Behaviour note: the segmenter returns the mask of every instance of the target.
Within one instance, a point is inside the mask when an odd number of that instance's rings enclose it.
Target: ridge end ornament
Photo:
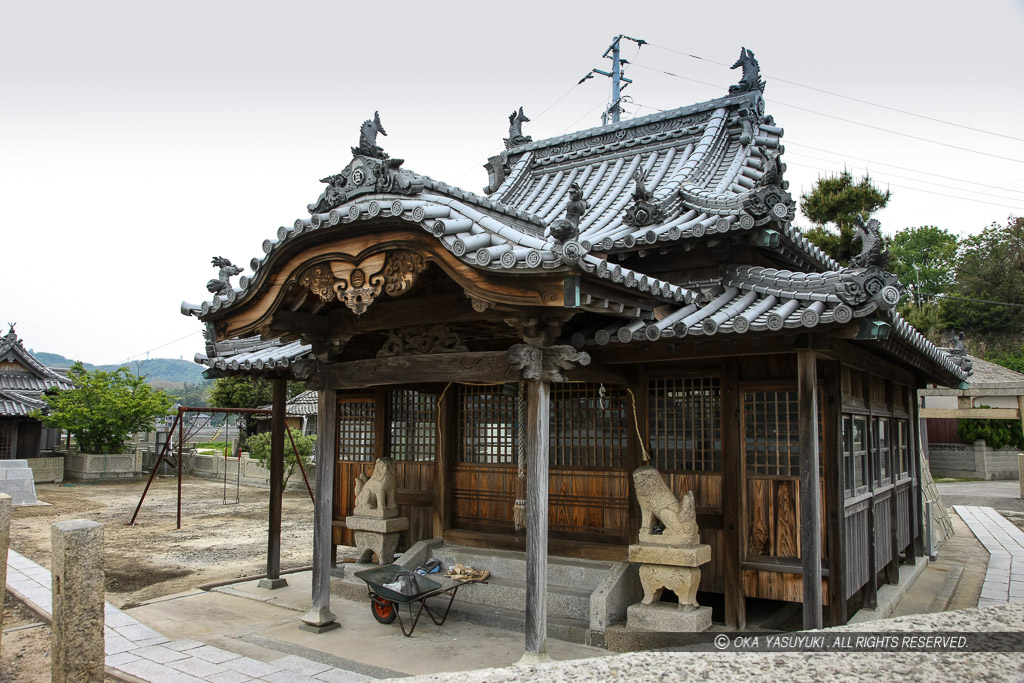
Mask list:
[[[632,196],[633,204],[625,209],[622,221],[625,225],[633,227],[641,227],[662,221],[664,214],[664,210],[660,202],[655,201],[654,194],[646,185],[648,173],[636,168],[632,177],[635,184],[635,189]]]
[[[761,80],[760,73],[759,64],[755,57],[753,51],[741,46],[741,52],[737,61],[730,67],[731,69],[742,68],[742,75],[738,84],[729,87],[729,94],[737,94],[749,92],[757,90],[763,93],[765,86],[765,82]]]
[[[214,267],[219,267],[218,277],[208,281],[207,286],[207,290],[213,294],[222,294],[226,295],[232,288],[230,281],[230,277],[238,275],[245,269],[238,266],[234,266],[230,260],[217,256],[212,258],[211,262]]]
[[[589,208],[589,203],[583,199],[582,189],[578,183],[573,182],[567,192],[569,199],[565,209],[565,216],[552,222],[549,228],[549,233],[554,242],[552,249],[561,259],[564,263],[571,264],[577,263],[587,250],[578,240],[580,220]]]
[[[320,179],[327,186],[316,202],[308,205],[307,209],[311,215],[326,213],[352,198],[363,194],[388,192],[413,196],[423,191],[423,181],[421,177],[401,167],[405,159],[391,158],[376,142],[377,134],[387,135],[380,122],[379,112],[375,112],[374,118],[366,120],[360,128],[359,146],[351,148],[354,159],[339,173]]]
[[[518,111],[513,111],[509,118],[509,137],[504,139],[506,149],[507,149],[527,144],[533,141],[532,136],[524,136],[522,133],[522,123],[532,121],[524,114],[523,107],[519,107]]]

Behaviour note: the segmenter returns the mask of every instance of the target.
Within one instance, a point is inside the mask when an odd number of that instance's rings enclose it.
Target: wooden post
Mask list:
[[[722,416],[723,490],[732,493],[723,497],[723,540],[725,544],[724,561],[725,619],[728,626],[743,630],[746,626],[745,603],[741,568],[742,550],[743,503],[744,497],[742,471],[744,466],[740,438],[742,427],[740,423],[740,397],[738,381],[738,364],[734,358],[723,362],[721,392]]]
[[[284,451],[284,437],[286,414],[287,382],[283,379],[274,379],[273,384],[273,402],[271,424],[271,447],[268,546],[267,559],[267,577],[259,581],[259,588],[275,589],[288,585],[286,580],[280,577],[280,559],[283,489]]]
[[[301,618],[304,623],[300,628],[320,633],[340,627],[330,608],[330,585],[333,542],[332,533],[334,465],[336,455],[338,404],[336,390],[321,389],[318,393],[318,410],[316,452],[313,565],[312,574],[312,595],[311,610]]]
[[[915,400],[912,405],[911,420],[916,426],[915,433],[916,437],[912,443],[913,449],[911,463],[911,470],[913,490],[912,497],[912,504],[917,512],[914,545],[914,554],[924,557],[925,551],[924,502],[923,495],[923,479],[922,469],[924,465],[924,450],[927,443],[927,419],[920,418],[919,411],[920,407],[915,393]]]
[[[916,456],[916,443],[918,428],[915,422],[917,393],[911,386],[904,389],[908,415],[907,426],[907,465],[910,478],[910,486],[907,497],[908,515],[908,544],[905,550],[905,559],[908,564],[916,564],[915,538],[919,513],[915,494],[916,482],[914,478],[914,469],[913,460]]]
[[[824,395],[823,399],[824,423],[825,498],[827,533],[827,547],[826,554],[829,571],[828,584],[829,622],[831,626],[845,625],[848,619],[846,596],[845,565],[845,538],[844,459],[842,436],[842,402],[841,365],[834,360],[824,364]]]
[[[876,473],[875,459],[876,455],[875,440],[874,413],[871,392],[871,377],[866,371],[863,375],[863,388],[868,414],[866,418],[868,465],[866,476],[866,482],[871,496],[867,499],[868,531],[868,580],[863,589],[862,607],[873,609],[877,608],[877,594],[878,588],[877,575],[878,571],[876,547],[877,539],[875,513],[875,491],[874,480]]]
[[[1018,475],[1020,490],[1020,498],[1024,500],[1024,454],[1018,454]],[[1024,428],[1024,396],[1018,394],[1017,398],[1019,418],[1021,421],[1022,428]]]
[[[527,469],[527,502],[526,506],[527,528],[526,551],[527,562],[526,583],[525,658],[546,657],[547,615],[546,611],[548,536],[549,437],[550,384],[543,380],[530,380],[525,383],[527,388],[527,414],[526,437]]]
[[[822,628],[822,609],[819,468],[816,360],[814,351],[810,350],[797,350],[800,468],[800,530],[803,579],[803,628],[808,629]]]
[[[896,483],[897,485],[896,462],[895,455],[898,445],[894,443],[894,436],[896,432],[896,420],[893,416],[893,409],[894,401],[893,392],[898,390],[893,385],[891,380],[886,382],[886,394],[887,410],[889,415],[887,439],[888,439],[887,469],[890,481],[889,488],[889,496],[890,524],[889,529],[890,561],[886,567],[886,581],[891,584],[897,584],[899,580],[899,555],[897,523],[898,523],[897,496]]]

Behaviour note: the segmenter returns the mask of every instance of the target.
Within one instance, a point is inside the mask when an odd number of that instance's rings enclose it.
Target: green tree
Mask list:
[[[33,415],[49,426],[66,430],[72,434],[82,452],[90,454],[119,453],[130,435],[135,432],[152,430],[157,417],[166,416],[171,406],[171,400],[162,392],[153,389],[142,376],[131,374],[125,366],[113,371],[87,371],[80,362],[75,362],[67,373],[74,385],[72,389],[43,395],[47,408]]]
[[[945,293],[953,282],[958,244],[958,238],[947,231],[934,226],[909,227],[896,233],[889,242],[890,259],[888,268],[908,290],[911,295],[903,301],[907,308],[920,303],[927,303],[927,297]]]
[[[273,399],[273,391],[271,382],[263,379],[248,377],[226,377],[216,379],[210,393],[210,401],[213,406],[225,408],[257,408],[271,403]]]
[[[995,222],[981,233],[962,239],[956,262],[956,278],[949,295],[943,300],[941,309],[943,321],[952,329],[961,330],[978,337],[986,337],[1003,333],[1018,334],[1024,325],[1024,230],[1024,217],[1011,217],[1005,226]]]
[[[283,485],[287,485],[300,457],[304,466],[309,463],[314,449],[316,437],[315,435],[306,435],[293,432],[292,437],[295,443],[295,449],[292,448],[291,443],[287,438],[287,433],[285,440],[285,461]],[[250,453],[250,457],[256,460],[266,469],[270,470],[271,440],[271,432],[264,432],[250,437],[246,443]],[[296,449],[298,453],[298,458],[296,456]]]
[[[211,382],[204,382],[199,384],[195,384],[190,382],[184,382],[182,386],[164,389],[174,402],[190,407],[207,407],[209,404],[209,397],[211,386]]]
[[[891,196],[889,191],[882,192],[872,184],[870,176],[866,175],[859,181],[855,181],[851,173],[845,169],[840,175],[819,179],[810,192],[801,196],[800,207],[804,215],[815,224],[814,228],[803,232],[805,236],[824,251],[844,265],[858,252],[854,245],[855,234],[854,221],[857,216],[867,219],[872,213],[886,206]]]

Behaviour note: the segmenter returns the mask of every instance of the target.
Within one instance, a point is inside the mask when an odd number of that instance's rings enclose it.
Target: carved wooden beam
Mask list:
[[[462,322],[499,321],[503,318],[501,313],[491,310],[480,312],[474,310],[469,299],[461,293],[439,295],[391,301],[378,301],[362,315],[358,317],[342,308],[336,309],[330,313],[332,333],[354,334],[427,324]]]
[[[455,381],[501,383],[519,380],[519,372],[509,364],[509,354],[504,351],[492,352],[475,352],[378,358],[329,364],[324,367],[323,379],[329,387],[339,389],[350,389],[409,383]]]

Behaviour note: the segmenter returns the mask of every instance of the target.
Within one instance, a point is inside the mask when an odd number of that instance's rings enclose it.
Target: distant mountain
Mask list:
[[[178,359],[155,358],[151,359],[120,364],[98,365],[83,362],[83,366],[88,370],[95,370],[112,371],[123,365],[127,366],[133,373],[138,372],[146,377],[147,381],[151,384],[159,384],[165,386],[180,385],[186,382],[194,384],[198,384],[205,381],[202,375],[204,368],[194,362]],[[40,362],[49,367],[58,368],[69,368],[74,361],[56,353],[31,351]]]

